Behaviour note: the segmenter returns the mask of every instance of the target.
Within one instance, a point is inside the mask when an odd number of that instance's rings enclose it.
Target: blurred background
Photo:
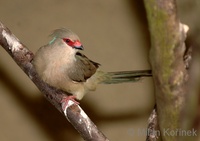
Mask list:
[[[85,48],[84,54],[93,60],[102,64],[101,69],[105,71],[139,70],[144,69],[150,69],[148,53],[150,46],[150,42],[144,6],[142,1],[130,0],[99,0],[95,1],[91,0],[86,1],[78,0],[34,0],[1,0],[0,9],[0,21],[12,31],[34,54],[39,47],[50,42],[48,36],[55,28],[65,27],[69,28],[79,35],[81,41]],[[26,141],[58,141],[62,140],[75,141],[81,141],[83,140],[73,127],[43,96],[37,88],[4,50],[0,47],[0,141],[11,141],[15,140]],[[93,121],[106,136],[112,141],[130,141],[135,140],[140,141],[144,141],[146,137],[145,130],[147,126],[147,120],[154,106],[154,97],[153,82],[151,78],[146,78],[138,83],[115,85],[99,85],[97,90],[86,95],[81,102],[81,106]],[[190,25],[190,32],[198,31],[199,20],[196,15],[199,12],[200,2],[196,0],[191,1],[187,0],[178,0],[179,15],[182,22]]]

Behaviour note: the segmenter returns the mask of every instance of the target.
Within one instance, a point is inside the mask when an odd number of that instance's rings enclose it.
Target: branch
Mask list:
[[[196,42],[195,41],[195,37],[193,37],[189,47],[192,48],[193,51],[192,56],[192,61],[190,64],[190,73],[189,71],[190,76],[188,93],[186,96],[186,103],[188,103],[184,105],[181,122],[181,129],[182,129],[191,133],[190,136],[181,136],[179,137],[179,141],[197,141],[198,139],[200,124],[200,110],[199,112],[200,106],[200,71],[199,73],[200,67],[200,44]]]
[[[11,33],[11,31],[0,22],[0,44],[10,55],[14,60],[33,82],[44,95],[46,99],[56,107],[68,120],[80,134],[85,140],[90,141],[108,141],[108,139],[104,136],[102,132],[97,129],[97,128],[81,108],[80,106],[75,104],[73,101],[69,101],[67,107],[63,111],[61,103],[63,97],[67,95],[65,92],[61,91],[49,86],[40,79],[36,73],[34,68],[31,62],[33,60],[34,54],[23,45],[15,35]]]
[[[181,118],[181,112],[185,101],[186,89],[187,91],[188,74],[185,62],[183,61],[185,50],[185,43],[184,43],[188,29],[186,25],[181,24],[177,16],[177,12],[175,0],[144,0],[149,26],[151,38],[151,44],[150,57],[152,68],[155,85],[155,90],[156,102],[158,114],[158,119],[159,127],[161,131],[161,137],[163,141],[173,141],[177,140],[178,135],[174,135],[170,134],[180,128],[179,122]]]
[[[157,119],[157,108],[155,107],[150,116],[148,120],[147,135],[146,141],[156,141],[158,139],[159,133]]]

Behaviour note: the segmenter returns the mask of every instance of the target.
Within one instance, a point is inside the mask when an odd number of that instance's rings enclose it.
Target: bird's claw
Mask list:
[[[79,105],[79,101],[78,103],[75,99],[76,99],[76,96],[72,95],[70,96],[64,96],[62,100],[61,99],[62,108],[63,112],[66,108],[66,107],[70,106],[68,104],[70,100],[74,102],[75,104]]]

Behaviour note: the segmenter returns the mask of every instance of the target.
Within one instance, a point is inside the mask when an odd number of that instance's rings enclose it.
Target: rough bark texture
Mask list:
[[[151,40],[151,44],[150,57],[153,73],[155,85],[155,90],[156,102],[158,114],[158,122],[160,129],[161,133],[161,137],[163,141],[173,141],[177,140],[177,134],[171,134],[181,127],[179,123],[181,117],[181,113],[185,99],[186,92],[187,88],[188,74],[185,63],[183,59],[185,51],[185,40],[188,27],[180,23],[177,16],[177,12],[175,0],[144,0],[149,25]]]
[[[157,140],[159,135],[158,132],[159,132],[158,128],[158,124],[157,121],[158,123],[157,116],[157,109],[155,106],[155,108],[152,112],[148,120],[147,135],[146,141],[156,141]]]

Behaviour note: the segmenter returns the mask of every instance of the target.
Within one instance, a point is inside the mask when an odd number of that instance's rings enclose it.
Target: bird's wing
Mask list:
[[[77,52],[76,55],[76,62],[75,62],[73,67],[68,70],[68,77],[74,81],[79,82],[84,82],[94,74],[98,68],[100,64],[92,61],[86,57],[86,56],[79,52]]]

